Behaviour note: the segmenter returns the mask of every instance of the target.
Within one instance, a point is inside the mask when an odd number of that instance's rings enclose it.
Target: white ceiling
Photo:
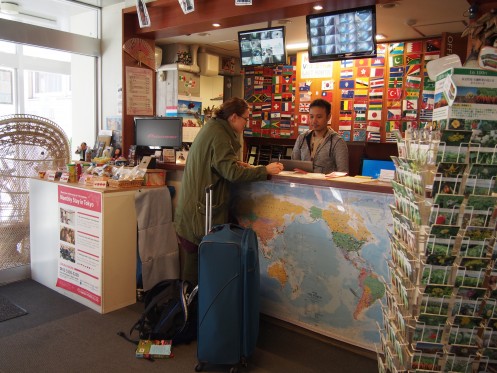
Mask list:
[[[440,35],[444,32],[459,33],[463,31],[468,20],[466,13],[469,7],[468,0],[392,0],[391,3],[396,5],[391,8],[377,5],[377,32],[383,34],[387,37],[386,41],[407,40]],[[238,57],[238,44],[236,40],[238,31],[267,27],[268,23],[257,23],[259,24],[244,25],[239,27],[225,29],[158,40],[156,44],[163,45],[175,43],[194,44],[199,44],[214,52]],[[273,20],[270,25],[275,26],[286,22],[286,44],[303,43],[307,41],[305,21],[305,16],[283,20]]]
[[[443,32],[459,33],[463,31],[468,20],[467,13],[469,6],[468,0],[393,0],[389,2],[396,6],[388,8],[384,5],[377,5],[377,32],[383,34],[387,37],[386,41],[405,40],[434,36],[439,36]],[[236,27],[158,40],[158,45],[163,45],[175,43],[192,44],[199,44],[214,52],[226,55],[238,56],[237,31],[267,27],[269,23],[259,23]],[[81,10],[80,4],[84,3],[99,7],[103,7],[119,3],[133,4],[135,0],[81,0],[77,1],[63,0],[0,0],[2,2],[18,3],[23,12],[48,18],[67,17]],[[286,27],[286,43],[289,44],[306,42],[305,14],[300,17],[281,20],[276,19],[271,22],[272,27],[284,23]],[[382,4],[389,0],[381,0]]]

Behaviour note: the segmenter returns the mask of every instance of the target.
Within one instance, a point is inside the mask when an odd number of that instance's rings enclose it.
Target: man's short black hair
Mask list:
[[[331,103],[323,99],[314,99],[309,106],[309,110],[310,109],[313,107],[318,107],[325,108],[327,116],[331,114]]]

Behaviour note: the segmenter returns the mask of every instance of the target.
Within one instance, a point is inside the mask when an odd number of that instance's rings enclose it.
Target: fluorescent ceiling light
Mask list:
[[[303,42],[301,43],[287,44],[286,47],[287,50],[291,50],[306,49],[308,48],[308,44],[307,42]]]
[[[377,39],[375,40],[384,40],[386,39],[386,35],[382,34],[377,34],[375,38]]]

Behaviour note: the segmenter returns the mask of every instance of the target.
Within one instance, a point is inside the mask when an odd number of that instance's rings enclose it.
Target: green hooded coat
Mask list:
[[[205,188],[210,185],[214,185],[213,191],[212,214],[212,225],[228,223],[230,183],[267,180],[267,172],[265,166],[246,168],[238,165],[238,152],[241,146],[237,135],[226,120],[215,118],[210,120],[205,124],[196,137],[190,149],[187,159],[175,215],[176,234],[198,246],[205,233]]]

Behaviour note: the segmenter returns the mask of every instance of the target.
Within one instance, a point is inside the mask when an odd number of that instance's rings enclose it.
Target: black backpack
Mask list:
[[[132,327],[129,333],[130,337],[135,330],[138,331],[140,339],[160,340],[172,340],[173,345],[189,343],[197,338],[197,287],[194,288],[189,282],[176,279],[161,281],[145,293],[144,302],[145,309],[140,318]],[[120,332],[118,334],[131,341],[137,343]]]

